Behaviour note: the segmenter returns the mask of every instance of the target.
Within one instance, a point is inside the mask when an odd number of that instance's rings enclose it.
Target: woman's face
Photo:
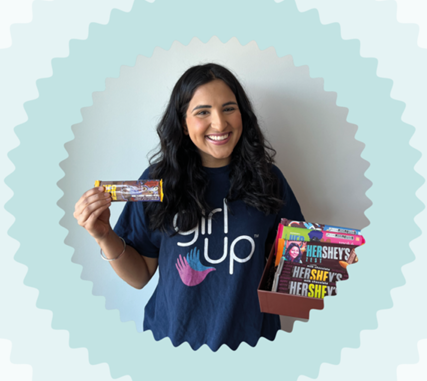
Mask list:
[[[231,155],[242,134],[242,120],[235,96],[229,87],[221,80],[214,80],[197,88],[189,104],[184,125],[184,133],[189,136],[192,141],[198,149],[202,159],[203,166],[212,168],[225,166],[230,163]]]
[[[289,253],[290,253],[290,257],[293,259],[294,259],[299,255],[299,251],[298,247],[294,246],[295,247],[292,247]]]

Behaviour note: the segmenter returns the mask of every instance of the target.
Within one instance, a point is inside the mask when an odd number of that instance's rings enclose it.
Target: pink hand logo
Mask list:
[[[197,271],[191,268],[188,263],[186,258],[184,258],[180,254],[177,260],[176,267],[179,273],[181,279],[184,284],[188,286],[194,286],[200,284],[206,277],[211,271],[215,271],[216,269],[212,267],[207,269],[203,271]]]

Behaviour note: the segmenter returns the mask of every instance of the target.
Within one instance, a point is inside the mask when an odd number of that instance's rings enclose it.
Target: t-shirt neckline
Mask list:
[[[212,168],[210,167],[203,167],[203,170],[208,174],[213,174],[211,175],[220,174],[229,173],[230,169],[230,165],[228,163],[228,165],[221,167]]]

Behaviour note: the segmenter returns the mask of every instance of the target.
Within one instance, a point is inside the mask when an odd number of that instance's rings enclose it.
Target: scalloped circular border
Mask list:
[[[299,13],[293,2],[268,3],[258,0],[248,11],[243,0],[231,2],[222,0],[215,2],[215,7],[201,7],[198,0],[152,2],[136,2],[130,13],[114,11],[107,26],[91,24],[88,40],[70,42],[70,57],[53,60],[53,77],[37,81],[40,98],[25,105],[29,120],[15,130],[22,144],[8,155],[16,166],[15,172],[6,180],[15,193],[7,208],[17,218],[9,233],[22,244],[15,258],[30,268],[24,283],[39,289],[38,307],[53,310],[53,328],[70,330],[70,347],[88,347],[91,363],[107,362],[110,366],[113,377],[129,374],[136,379],[142,374],[160,378],[174,376],[181,372],[211,380],[228,376],[237,369],[241,377],[256,379],[277,375],[276,367],[271,366],[271,354],[283,353],[279,363],[286,368],[287,379],[296,379],[300,374],[315,377],[322,362],[338,363],[342,347],[358,347],[360,330],[377,328],[376,311],[391,307],[390,290],[404,283],[400,267],[414,259],[408,244],[420,232],[412,219],[423,207],[414,194],[423,181],[413,168],[420,154],[408,145],[414,129],[400,121],[404,105],[390,98],[391,81],[376,77],[376,60],[360,58],[358,41],[342,41],[338,25],[322,26],[315,11]],[[366,212],[372,224],[363,231],[368,243],[358,253],[362,260],[351,272],[351,276],[359,279],[357,290],[352,282],[344,282],[340,287],[340,295],[325,301],[325,311],[312,311],[309,324],[296,324],[293,334],[280,333],[273,343],[262,339],[254,349],[243,343],[236,352],[223,347],[215,354],[205,347],[194,353],[186,343],[175,349],[168,339],[155,343],[150,333],[136,334],[132,323],[121,323],[117,311],[106,311],[102,299],[91,295],[91,285],[81,280],[79,267],[71,264],[72,249],[62,244],[66,233],[58,224],[62,211],[55,205],[62,193],[55,184],[63,176],[58,163],[68,155],[62,145],[72,138],[70,126],[81,120],[80,109],[91,104],[91,94],[104,88],[105,78],[117,76],[121,64],[133,65],[138,54],[151,56],[154,47],[169,48],[174,39],[187,44],[194,36],[206,42],[215,33],[223,42],[235,36],[243,45],[254,39],[261,49],[274,46],[278,55],[292,54],[296,65],[309,64],[312,77],[322,76],[325,80],[325,90],[338,92],[338,105],[350,108],[349,120],[359,126],[357,138],[367,144],[362,156],[372,164],[366,175],[374,184],[368,194],[374,205]],[[395,217],[394,204],[405,198],[405,208],[399,215],[406,221],[398,230],[404,239],[397,242],[385,242],[384,237],[389,237],[389,228],[383,221],[392,221]],[[398,257],[384,264],[384,256],[375,253],[400,252]],[[367,278],[376,280],[376,287],[362,281]],[[218,20],[225,26],[218,29]],[[48,242],[46,232],[51,232]]]

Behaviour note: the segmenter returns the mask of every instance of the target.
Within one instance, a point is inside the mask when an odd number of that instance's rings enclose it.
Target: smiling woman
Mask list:
[[[165,197],[161,203],[127,203],[114,229],[110,225],[110,200],[98,187],[86,192],[76,204],[75,215],[78,221],[95,239],[119,276],[135,288],[143,288],[159,268],[159,281],[155,291],[145,308],[144,330],[151,330],[156,341],[168,336],[175,346],[187,341],[194,350],[206,343],[215,352],[223,343],[235,350],[243,341],[254,347],[261,336],[273,340],[280,327],[279,316],[260,313],[257,295],[257,287],[265,265],[265,248],[273,243],[279,219],[304,220],[302,213],[291,189],[279,169],[273,165],[274,151],[264,139],[248,97],[235,76],[228,69],[216,64],[208,64],[189,68],[176,83],[163,116],[157,128],[161,149],[152,157],[150,167],[142,174],[141,179],[163,179]]]

